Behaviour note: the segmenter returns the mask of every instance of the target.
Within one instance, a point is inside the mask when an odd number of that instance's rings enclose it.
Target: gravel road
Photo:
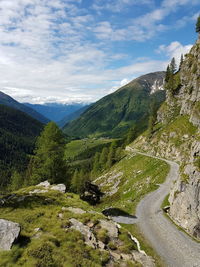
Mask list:
[[[162,203],[167,194],[169,194],[171,186],[175,180],[177,180],[179,172],[179,166],[177,163],[161,158],[152,156],[148,154],[139,152],[135,150],[130,147],[126,147],[128,151],[159,159],[167,162],[170,166],[170,170],[167,177],[165,182],[155,191],[150,193],[144,198],[140,201],[137,207],[136,212],[136,219],[125,216],[118,216],[112,217],[113,220],[120,223],[131,224],[137,223],[145,238],[150,242],[152,246],[158,254],[163,259],[165,266],[172,267],[200,267],[200,244],[194,241],[186,234],[178,229],[170,220],[165,217],[161,208]]]
[[[186,234],[181,231],[171,222],[164,216],[162,211],[160,207],[165,197],[169,193],[172,182],[178,178],[179,169],[179,165],[172,161],[166,160],[162,158],[157,159],[163,160],[170,165],[170,171],[165,182],[155,191],[148,194],[137,206],[136,215],[138,219],[137,223],[143,234],[164,261],[166,266],[175,267],[200,267],[200,244],[194,241]],[[140,154],[156,158],[147,154],[138,152]]]

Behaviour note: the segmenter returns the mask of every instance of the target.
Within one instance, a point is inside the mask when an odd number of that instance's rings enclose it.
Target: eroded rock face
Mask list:
[[[187,179],[188,180],[183,181],[182,175],[174,186],[171,192],[169,200],[171,204],[170,211],[170,216],[175,220],[177,224],[181,226],[185,229],[192,235],[199,239],[200,239],[200,180],[200,172],[195,165],[196,158],[200,156],[200,142],[196,141],[192,143],[190,157],[187,163],[184,168],[183,173]]]
[[[20,232],[20,227],[18,223],[14,223],[14,222],[2,219],[0,219],[0,250],[10,250],[14,242],[18,237]]]

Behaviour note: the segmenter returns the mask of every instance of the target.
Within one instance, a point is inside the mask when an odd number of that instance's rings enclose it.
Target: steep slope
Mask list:
[[[0,91],[0,104],[8,106],[19,110],[26,113],[37,120],[43,123],[47,123],[49,120],[42,115],[31,108],[24,105],[18,102],[8,95]]]
[[[69,122],[76,119],[90,107],[90,105],[85,105],[87,106],[82,107],[74,112],[71,113],[67,115],[61,120],[57,123],[60,127],[62,127],[68,123]]]
[[[135,124],[140,125],[140,131],[146,128],[149,115],[150,103],[155,100],[156,105],[158,106],[165,100],[165,92],[161,90],[163,84],[164,72],[155,72],[139,77],[115,92],[99,100],[88,109],[77,119],[67,124],[64,128],[66,134],[78,136],[86,136],[90,135],[120,137],[126,132],[129,127]]]
[[[189,54],[187,54],[181,67],[180,72],[175,74],[175,78],[179,76],[179,85],[170,89],[167,93],[167,100],[161,107],[158,113],[158,122],[155,126],[153,135],[150,137],[145,134],[137,139],[132,145],[132,147],[139,148],[145,151],[148,151],[157,156],[161,156],[170,159],[172,159],[180,163],[180,174],[178,179],[172,188],[169,199],[170,203],[170,209],[169,214],[174,221],[195,237],[200,239],[200,183],[199,179],[200,175],[200,78],[200,40],[198,40],[191,50]]]
[[[0,187],[4,187],[5,185],[9,183],[9,178],[13,170],[23,171],[26,166],[28,159],[27,155],[33,152],[35,138],[38,136],[43,126],[40,122],[34,119],[28,115],[18,110],[2,105],[0,105],[0,171],[1,175],[0,180]]]
[[[49,103],[41,104],[35,104],[25,103],[23,104],[30,108],[31,108],[37,112],[41,113],[44,116],[50,120],[57,122],[58,122],[64,118],[66,116],[71,114],[75,112],[84,106],[86,105],[84,104],[77,103],[69,104]]]

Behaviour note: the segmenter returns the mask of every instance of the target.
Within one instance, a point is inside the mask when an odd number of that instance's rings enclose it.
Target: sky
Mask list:
[[[150,72],[165,70],[172,57],[179,61],[180,55],[188,52],[197,38],[195,31],[195,24],[200,11],[200,0],[194,0],[59,0],[0,0],[0,90],[21,102],[39,103],[52,102],[66,103],[77,102],[93,102],[108,94],[137,77]]]

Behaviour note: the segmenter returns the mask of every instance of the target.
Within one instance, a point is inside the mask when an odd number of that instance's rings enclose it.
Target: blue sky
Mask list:
[[[49,102],[59,102],[63,103],[76,102],[92,102],[113,91],[138,76],[150,72],[164,70],[173,56],[179,61],[181,53],[187,53],[196,39],[195,26],[196,20],[200,12],[200,4],[199,0],[75,0],[0,0],[0,70],[1,74],[0,85],[1,90],[22,102],[40,103]]]

